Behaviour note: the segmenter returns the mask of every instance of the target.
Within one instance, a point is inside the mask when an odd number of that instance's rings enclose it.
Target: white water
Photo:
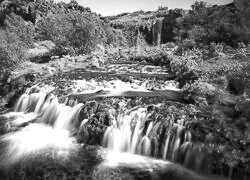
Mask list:
[[[68,155],[69,151],[73,149],[75,145],[75,139],[69,136],[69,131],[61,129],[56,130],[50,126],[43,124],[34,123],[29,125],[25,127],[21,130],[16,132],[9,133],[5,135],[0,138],[1,142],[5,144],[5,151],[0,156],[1,159],[0,166],[7,166],[31,157],[34,155],[38,155],[44,153],[51,148],[53,149],[55,154],[59,156],[63,153],[64,157]]]
[[[6,125],[10,131],[10,132],[0,137],[0,141],[4,146],[4,152],[0,154],[1,166],[7,166],[30,157],[34,155],[46,153],[49,149],[53,149],[55,155],[59,157],[69,155],[69,152],[76,147],[76,139],[70,135],[74,133],[79,126],[79,114],[83,104],[77,104],[72,107],[59,103],[57,98],[51,95],[46,95],[46,93],[40,92],[42,93],[23,94],[18,101],[14,109],[15,112],[8,113],[1,116],[9,119]],[[12,129],[18,129],[18,131],[12,131]]]
[[[15,106],[15,112],[13,112],[3,115],[10,120],[8,126],[11,132],[4,135],[0,138],[0,143],[5,144],[5,151],[0,156],[3,160],[1,165],[8,165],[22,160],[28,158],[33,154],[45,153],[46,150],[53,149],[58,156],[67,156],[72,149],[76,144],[76,138],[71,136],[76,133],[78,140],[86,138],[89,135],[85,126],[89,119],[80,120],[79,114],[83,106],[83,104],[67,99],[63,103],[59,103],[57,98],[52,95],[44,93],[34,93],[29,95],[27,94],[22,95]],[[191,133],[185,128],[183,120],[178,124],[169,125],[164,136],[163,140],[160,141],[158,131],[164,123],[150,119],[152,112],[147,110],[147,108],[137,107],[127,110],[125,105],[119,104],[123,107],[124,111],[119,113],[118,117],[113,117],[113,121],[111,126],[107,128],[103,138],[103,146],[108,148],[112,151],[118,153],[123,152],[155,157],[174,161],[180,156],[184,156],[184,165],[189,166],[190,162],[194,161],[194,156],[191,152],[193,146],[191,142]],[[201,158],[197,160],[195,168],[199,169],[199,163],[203,162]],[[181,148],[184,149],[182,154],[178,153]],[[13,132],[13,127],[19,131]],[[158,147],[162,144],[161,148]],[[197,148],[195,151],[198,152]]]
[[[103,146],[107,147],[114,152],[129,152],[135,154],[139,154],[147,156],[160,157],[163,159],[169,159],[173,160],[177,159],[176,154],[180,147],[186,142],[191,142],[191,133],[186,130],[184,126],[179,124],[175,124],[171,127],[169,127],[166,136],[164,146],[161,150],[158,149],[159,141],[158,137],[151,135],[161,126],[161,122],[156,122],[150,121],[146,129],[145,128],[145,124],[149,119],[150,113],[144,108],[140,108],[134,110],[128,111],[117,117],[116,121],[107,129],[104,135],[103,142]],[[142,133],[145,132],[145,134]]]

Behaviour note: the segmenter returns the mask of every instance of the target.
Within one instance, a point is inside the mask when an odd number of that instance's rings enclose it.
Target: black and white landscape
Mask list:
[[[189,7],[184,8],[188,1],[177,0],[170,3],[157,1],[145,0],[145,4],[134,6],[131,1],[123,7],[124,11],[114,15],[119,9],[108,0],[109,6],[102,3],[92,8],[101,8],[101,12],[94,12],[91,7],[86,7],[83,0],[78,2],[74,0],[62,2],[50,0],[0,0],[0,180],[78,180],[82,179],[105,180],[113,179],[138,180],[207,180],[218,179],[246,180],[250,178],[250,4],[250,0],[218,1],[189,1]],[[148,10],[158,4],[158,10]],[[136,7],[137,11],[131,11]]]

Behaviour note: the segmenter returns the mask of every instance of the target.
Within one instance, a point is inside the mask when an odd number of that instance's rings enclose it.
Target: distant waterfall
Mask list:
[[[154,46],[158,46],[161,45],[162,29],[163,21],[163,17],[162,19],[158,19],[154,21],[153,20],[152,29],[152,43]]]

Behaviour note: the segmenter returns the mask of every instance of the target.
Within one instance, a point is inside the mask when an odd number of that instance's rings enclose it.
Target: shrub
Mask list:
[[[71,12],[66,14],[60,13],[62,14],[51,14],[43,18],[37,23],[38,33],[38,38],[42,40],[50,40],[54,42],[58,46],[68,47],[72,47],[76,54],[89,53],[96,45],[100,37],[97,27],[90,19],[84,16],[84,14],[77,12]]]
[[[205,60],[213,58],[220,57],[224,56],[227,50],[229,50],[229,46],[224,45],[226,44],[220,43],[211,43],[208,45],[203,45],[200,49],[202,53],[202,58]]]
[[[245,91],[250,97],[250,63],[247,63],[246,65],[239,67],[238,68],[228,72],[228,77],[229,81],[228,88],[232,93],[239,94],[243,94]]]
[[[105,24],[107,25],[104,25],[104,29],[106,37],[106,43],[109,45],[113,45],[117,47],[122,46],[126,46],[127,44],[125,37],[124,38],[123,33],[122,31],[118,29],[114,29],[109,25]]]
[[[187,93],[186,100],[190,101],[195,104],[201,106],[206,106],[209,104],[213,103],[214,97],[215,99],[215,94],[216,88],[212,85],[206,82],[196,81],[194,83],[190,84],[186,84],[183,88],[184,92]]]
[[[175,54],[178,55],[182,56],[185,52],[189,51],[195,48],[196,44],[196,42],[194,40],[186,39],[184,40],[183,41],[183,42],[179,44],[177,49],[175,50]]]
[[[1,74],[11,70],[12,68],[16,66],[25,59],[24,52],[24,44],[15,33],[4,30],[0,30],[0,61],[1,65],[0,68],[0,72]]]
[[[14,34],[16,34],[17,37],[18,35],[19,40],[22,41],[24,46],[27,47],[32,47],[34,43],[34,33],[35,33],[33,25],[31,22],[26,22],[22,17],[17,15],[13,13],[9,14],[11,15],[6,16],[5,23],[5,25],[6,29]]]
[[[173,57],[172,56],[170,53],[164,52],[148,52],[148,54],[138,55],[134,57],[132,57],[130,58],[136,61],[145,61],[151,63],[155,65],[165,66],[169,67],[170,63],[171,62]]]
[[[194,48],[196,46],[196,42],[192,39],[185,39],[185,41],[184,39],[180,45],[179,44],[180,47],[186,49],[184,50],[188,50],[189,48],[189,50]]]
[[[164,45],[166,48],[172,49],[176,47],[176,44],[173,42],[169,42]]]
[[[197,60],[195,56],[190,56],[187,52],[185,55],[181,56],[174,56],[174,57],[170,63],[170,67],[171,73],[175,76],[176,80],[180,83],[180,87],[182,87],[187,83],[191,83],[198,79],[199,75],[198,74],[198,64]]]

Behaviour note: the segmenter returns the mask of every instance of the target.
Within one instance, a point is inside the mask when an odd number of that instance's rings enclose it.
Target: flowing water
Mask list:
[[[153,22],[152,31],[152,43],[154,46],[158,46],[161,45],[162,30],[163,20],[164,19],[159,19]]]
[[[49,93],[41,92],[36,93],[26,93],[21,96],[15,106],[14,111],[3,115],[9,121],[5,124],[8,132],[1,136],[0,141],[1,148],[0,155],[1,162],[0,167],[7,166],[24,161],[29,158],[38,154],[45,154],[48,149],[53,150],[54,157],[61,159],[67,158],[71,152],[76,150],[79,132],[81,129],[86,128],[89,119],[81,119],[80,113],[84,105],[75,101],[67,99],[60,103],[58,98]],[[118,153],[123,153],[134,154],[153,157],[164,160],[169,160],[181,163],[186,167],[201,171],[202,163],[205,162],[200,148],[192,143],[192,136],[189,130],[185,127],[185,123],[182,119],[177,122],[171,122],[166,124],[166,120],[161,120],[151,119],[155,112],[145,107],[137,107],[130,109],[123,108],[113,119],[111,125],[106,130],[103,136],[103,141],[102,145],[118,155],[112,155],[108,162],[114,164],[114,157],[118,157],[115,162],[119,164],[119,157],[123,157]],[[82,136],[87,135],[83,133]]]
[[[192,142],[192,136],[189,130],[186,129],[183,121],[165,126],[164,122],[158,121],[149,121],[149,117],[153,114],[149,113],[146,108],[139,108],[134,111],[128,110],[118,116],[115,122],[109,127],[107,129],[104,135],[103,142],[103,146],[108,148],[115,152],[126,152],[159,158],[165,160],[169,160],[179,162],[183,164],[187,167],[191,167],[197,170],[201,170],[199,165],[196,165],[204,162],[202,150],[195,146]],[[191,157],[190,152],[193,152],[194,148],[197,156],[193,156]],[[191,163],[197,160],[197,164]],[[165,128],[165,132],[161,131]]]
[[[19,99],[14,108],[14,111],[1,116],[10,120],[6,124],[8,133],[1,136],[1,144],[4,144],[6,153],[0,154],[2,160],[0,165],[8,166],[37,153],[40,153],[49,148],[55,148],[55,149],[67,151],[73,147],[76,141],[76,140],[71,134],[75,133],[79,124],[78,120],[79,112],[83,104],[77,104],[71,107],[65,104],[59,103],[57,98],[52,95],[42,92],[29,94],[25,93]]]

